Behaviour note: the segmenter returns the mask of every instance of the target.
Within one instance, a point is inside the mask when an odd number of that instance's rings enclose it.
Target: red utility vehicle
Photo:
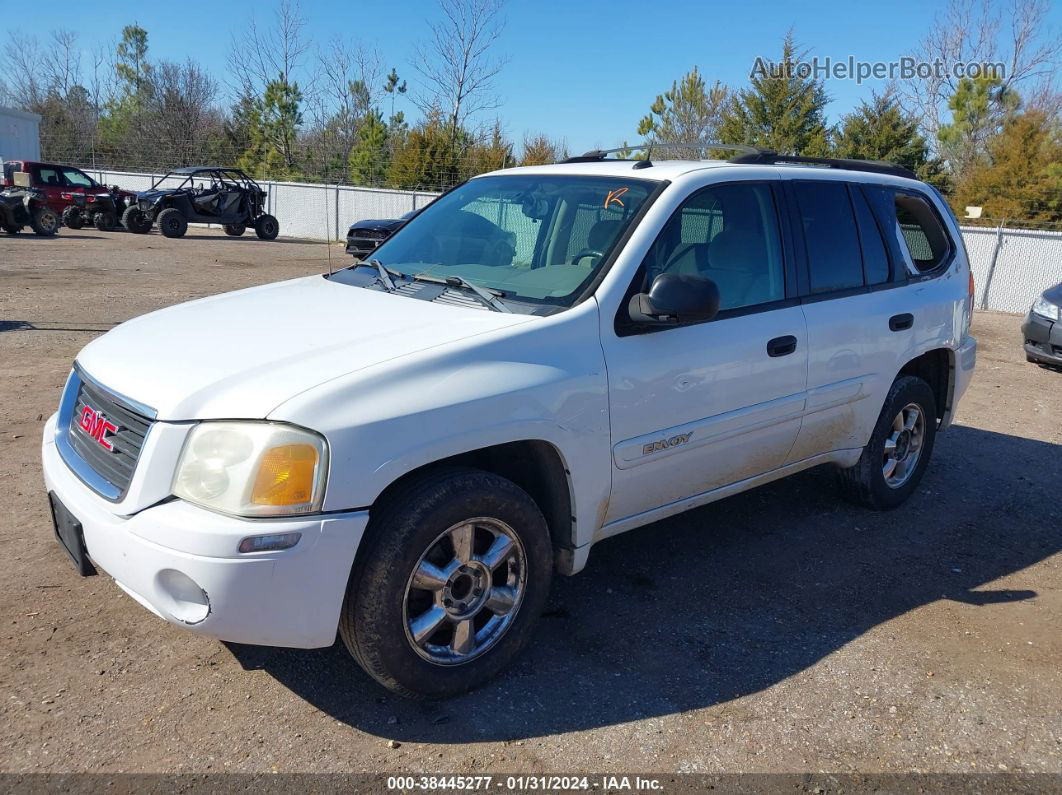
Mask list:
[[[46,204],[72,228],[78,228],[84,223],[95,223],[98,228],[107,229],[116,226],[126,206],[135,202],[136,193],[99,184],[83,171],[75,167],[34,161],[11,160],[4,161],[2,187],[12,186],[15,173],[21,171],[29,173],[31,186],[41,191],[45,196]],[[101,212],[97,213],[93,211],[98,200]],[[76,223],[72,223],[74,214],[78,216]]]

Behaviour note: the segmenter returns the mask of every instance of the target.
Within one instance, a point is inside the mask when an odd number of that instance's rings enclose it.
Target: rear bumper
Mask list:
[[[161,503],[128,517],[113,514],[113,506],[90,491],[63,462],[54,443],[55,416],[46,424],[42,453],[45,483],[82,525],[89,558],[139,603],[166,621],[196,633],[239,643],[306,648],[329,646],[334,642],[342,603],[354,555],[368,521],[367,511],[288,519],[250,520],[224,516],[178,500]],[[240,555],[236,550],[241,539],[248,535],[299,532],[303,538],[290,550]]]
[[[1031,312],[1026,317],[1022,327],[1024,343],[1024,349],[1027,355],[1043,363],[1062,366],[1062,322],[1056,322]]]
[[[976,365],[977,343],[976,338],[967,335],[955,352],[954,387],[950,406],[944,417],[941,428],[943,430],[950,426],[959,402],[971,382]]]

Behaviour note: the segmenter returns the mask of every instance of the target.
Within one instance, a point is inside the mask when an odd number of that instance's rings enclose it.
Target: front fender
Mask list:
[[[538,439],[555,447],[569,473],[573,498],[577,545],[589,540],[604,516],[611,484],[607,384],[598,333],[596,302],[590,301],[559,315],[514,327],[487,340],[472,338],[441,348],[427,350],[336,379],[293,398],[270,413],[270,418],[296,423],[323,433],[330,445],[330,468],[324,510],[332,511],[370,507],[389,484],[419,467],[463,453],[509,442]]]

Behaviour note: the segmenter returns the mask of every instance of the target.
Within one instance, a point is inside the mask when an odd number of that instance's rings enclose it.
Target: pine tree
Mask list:
[[[921,179],[943,187],[945,182],[941,161],[930,157],[928,143],[920,132],[917,120],[903,113],[898,104],[889,94],[879,95],[874,93],[869,102],[863,101],[857,109],[842,117],[834,136],[835,153],[837,157],[890,161],[914,171]]]
[[[289,179],[298,177],[297,138],[303,121],[300,106],[302,95],[297,83],[292,83],[281,77],[267,84],[264,95],[253,102],[253,110],[249,111],[247,119],[251,143],[237,163],[240,167],[258,176],[270,178]]]
[[[740,91],[724,106],[720,127],[721,142],[765,147],[780,153],[810,156],[825,156],[829,154],[829,136],[825,121],[824,110],[829,100],[822,83],[809,76],[802,76],[798,63],[800,55],[790,32],[783,42],[781,62],[775,63],[756,62],[758,69],[751,79],[751,87]]]
[[[351,149],[348,159],[348,172],[354,185],[379,186],[384,184],[388,168],[388,127],[384,122],[379,111],[373,110],[362,120],[357,132],[355,144]]]
[[[639,136],[647,136],[650,141],[661,143],[681,143],[717,140],[721,111],[728,100],[729,90],[718,81],[709,89],[696,66],[679,81],[673,82],[672,88],[656,98],[647,115],[640,120],[637,130]],[[677,148],[667,150],[667,156],[678,159],[702,157],[702,152],[699,147]]]
[[[950,164],[957,180],[962,181],[967,170],[975,166],[986,156],[988,141],[1001,133],[1007,121],[1017,110],[1020,104],[1020,98],[1013,90],[1006,87],[999,78],[981,77],[975,79],[965,78],[959,83],[955,93],[949,100],[948,105],[952,115],[952,121],[941,126],[938,136],[942,154]]]

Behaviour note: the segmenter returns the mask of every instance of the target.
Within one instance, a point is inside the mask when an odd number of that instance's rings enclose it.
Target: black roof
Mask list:
[[[174,169],[169,173],[173,174],[190,175],[192,174],[219,171],[229,171],[242,173],[239,168],[222,166],[199,166],[195,167],[186,167]]]

